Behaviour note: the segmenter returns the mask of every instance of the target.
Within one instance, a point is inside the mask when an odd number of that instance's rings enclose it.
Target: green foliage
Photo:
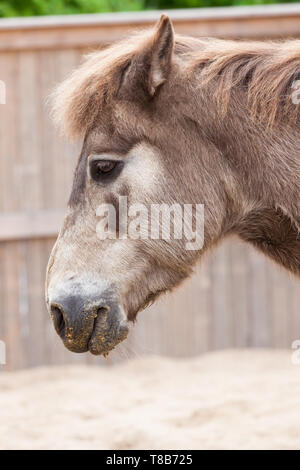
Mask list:
[[[147,9],[166,9],[179,8],[202,7],[210,7],[234,5],[253,5],[275,3],[286,3],[297,0],[265,0],[0,0],[0,17],[27,16],[52,15],[88,13],[126,11],[133,11]]]
[[[224,6],[245,5],[257,5],[264,4],[281,3],[285,3],[298,2],[298,0],[248,0],[145,0],[145,8],[162,9],[182,8],[203,7],[220,7]]]
[[[23,16],[32,16],[53,15],[70,14],[107,12],[124,11],[134,11],[143,9],[144,5],[144,0],[24,0],[0,0],[0,17]]]
[[[223,6],[246,5],[257,5],[264,4],[285,3],[289,3],[298,2],[298,0],[235,0],[145,0],[146,7],[161,9],[183,8],[200,7],[219,7]]]

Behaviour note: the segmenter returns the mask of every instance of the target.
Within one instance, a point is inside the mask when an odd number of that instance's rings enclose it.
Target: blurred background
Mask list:
[[[0,0],[0,66],[0,79],[6,85],[6,104],[0,104],[0,340],[5,341],[7,349],[6,371],[45,365],[94,363],[103,365],[146,354],[156,354],[173,357],[192,357],[211,350],[249,347],[290,348],[293,340],[300,338],[299,283],[250,247],[237,240],[227,240],[214,252],[206,256],[192,277],[173,293],[166,296],[140,314],[128,340],[106,359],[72,354],[65,349],[53,329],[44,302],[44,288],[46,264],[61,222],[67,202],[80,144],[69,144],[57,134],[49,118],[45,101],[52,88],[80,63],[83,54],[93,49],[103,47],[127,34],[131,30],[153,24],[160,15],[159,9],[167,10],[174,23],[175,31],[186,35],[232,38],[275,39],[289,37],[300,37],[300,3],[269,5],[256,5],[272,1],[250,0],[53,0]],[[229,5],[246,5],[221,8],[201,8],[206,7],[223,7]]]
[[[51,15],[82,14],[110,12],[150,10],[161,9],[169,9],[207,7],[215,7],[245,5],[256,5],[280,3],[298,3],[289,1],[255,0],[24,0],[0,0],[0,17],[30,16]]]

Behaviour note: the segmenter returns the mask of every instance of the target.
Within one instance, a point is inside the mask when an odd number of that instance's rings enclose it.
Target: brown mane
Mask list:
[[[182,66],[191,75],[197,74],[199,89],[214,81],[216,85],[214,97],[219,105],[221,114],[225,114],[232,90],[239,89],[247,92],[247,105],[253,117],[270,126],[282,121],[295,123],[299,117],[299,107],[294,105],[291,98],[293,81],[300,78],[300,41],[292,40],[277,42],[251,42],[222,40],[210,38],[200,39],[190,38],[176,35],[174,57],[179,59]],[[71,138],[82,137],[95,120],[102,106],[108,101],[110,96],[117,93],[123,71],[130,62],[132,57],[139,54],[151,36],[151,30],[139,32],[105,49],[91,53],[79,68],[72,73],[52,94],[53,110],[53,118],[65,134]]]
[[[199,53],[193,53],[190,62],[192,68],[202,65],[199,80],[203,85],[212,80],[216,80],[217,84],[215,96],[225,112],[230,96],[231,90],[235,87],[239,87],[247,91],[248,106],[253,116],[268,125],[272,125],[276,122],[285,120],[285,124],[296,121],[299,116],[299,107],[293,103],[291,97],[293,91],[292,83],[300,77],[300,41],[292,40],[281,42],[249,42],[209,39],[203,42],[203,50]]]

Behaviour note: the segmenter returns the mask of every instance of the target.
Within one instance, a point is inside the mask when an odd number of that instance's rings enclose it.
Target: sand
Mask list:
[[[0,449],[300,449],[300,365],[292,365],[290,351],[236,350],[211,353],[197,358],[187,359],[170,359],[158,357],[144,357],[111,367],[77,366],[42,368],[17,372],[0,372]]]

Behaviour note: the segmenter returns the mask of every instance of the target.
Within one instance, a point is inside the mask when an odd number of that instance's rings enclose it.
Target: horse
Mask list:
[[[300,41],[257,42],[176,36],[171,21],[165,14],[154,27],[138,32],[106,48],[92,52],[78,68],[56,88],[52,95],[52,117],[67,138],[82,140],[82,149],[78,160],[65,219],[49,260],[46,279],[46,301],[56,330],[68,350],[79,353],[88,351],[95,355],[106,355],[126,337],[139,312],[164,292],[172,290],[191,274],[195,265],[207,251],[213,248],[227,236],[234,234],[252,245],[296,276],[300,275],[300,179],[299,162],[300,146],[298,92],[300,72]],[[203,240],[195,249],[186,249],[187,237],[147,237],[139,219],[139,236],[128,236],[118,222],[121,217],[119,199],[142,208],[163,205],[169,208],[200,204],[204,207]],[[99,236],[99,209],[103,206],[113,208],[114,219],[105,235]],[[194,225],[195,212],[189,222],[183,221],[183,212],[173,211],[172,227]],[[109,227],[110,215],[105,222]]]

